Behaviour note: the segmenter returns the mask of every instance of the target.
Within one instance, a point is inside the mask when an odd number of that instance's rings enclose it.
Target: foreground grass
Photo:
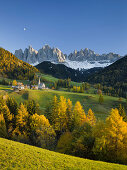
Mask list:
[[[28,145],[12,141],[6,139],[0,138],[0,169],[84,169],[88,170],[93,169],[101,170],[105,170],[110,169],[108,170],[117,169],[122,170],[127,169],[127,166],[116,164],[108,163],[99,161],[95,161],[66,155],[43,149]]]

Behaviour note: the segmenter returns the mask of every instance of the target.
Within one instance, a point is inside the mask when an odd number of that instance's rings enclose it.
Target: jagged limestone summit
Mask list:
[[[20,59],[30,64],[35,65],[36,65],[44,61],[50,61],[56,63],[62,63],[69,67],[76,69],[78,68],[81,69],[81,68],[88,69],[96,67],[104,67],[109,65],[113,63],[119,59],[123,57],[118,54],[111,53],[107,54],[103,54],[101,55],[97,54],[93,51],[87,48],[83,49],[85,50],[81,49],[80,51],[74,50],[74,52],[69,54],[70,55],[64,54],[57,48],[52,48],[47,45],[46,45],[37,51],[30,46],[23,51],[22,49],[16,50],[15,52],[15,56]]]

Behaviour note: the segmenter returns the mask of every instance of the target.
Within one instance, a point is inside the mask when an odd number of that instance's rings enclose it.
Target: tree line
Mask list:
[[[54,82],[52,85],[52,89],[67,88],[69,92],[70,91],[80,93],[84,93],[86,91],[90,89],[90,84],[86,82],[81,83],[81,85],[75,86],[77,85],[72,85],[71,80],[72,79],[67,78],[69,79],[59,79],[59,80]]]

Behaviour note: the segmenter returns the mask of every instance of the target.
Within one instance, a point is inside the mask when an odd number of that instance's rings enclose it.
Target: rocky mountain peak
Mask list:
[[[24,61],[34,65],[38,63],[40,63],[44,61],[48,61],[59,62],[57,63],[62,62],[64,62],[66,58],[66,56],[57,48],[52,48],[48,45],[45,45],[40,49],[38,51],[32,48],[32,46],[30,46],[24,50],[24,52],[20,49],[15,51],[15,56],[20,59]]]
[[[74,52],[69,54],[70,55],[63,54],[60,49],[56,48],[52,48],[48,45],[45,45],[40,49],[38,51],[33,48],[30,46],[24,50],[24,52],[20,49],[15,51],[15,56],[20,59],[24,61],[30,63],[28,64],[36,65],[44,61],[49,61],[57,63],[63,63],[68,66],[74,68],[85,68],[102,67],[100,66],[104,67],[114,62],[122,57],[122,56],[113,53],[103,54],[101,55],[97,54],[92,50],[87,48],[79,50],[80,51],[74,50]]]
[[[46,50],[51,49],[49,45],[47,45],[47,44],[43,46],[42,49]]]
[[[21,60],[23,60],[23,53],[22,49],[18,49],[20,50],[15,50],[15,56]]]
[[[28,49],[29,53],[31,54],[35,53],[36,54],[39,52],[33,48],[31,47],[33,46],[29,46]]]

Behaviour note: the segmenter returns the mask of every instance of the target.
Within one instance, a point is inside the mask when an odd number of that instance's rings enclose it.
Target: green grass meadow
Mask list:
[[[1,138],[0,139],[0,169],[4,170],[5,169],[11,170],[12,169],[17,169],[15,170],[22,169],[32,169],[30,170],[47,169],[49,170],[54,169],[77,169],[90,170],[94,169],[99,170],[126,170],[127,166],[116,164],[90,160],[71,156],[43,149],[36,147],[5,139]]]
[[[26,90],[18,92],[14,92],[10,87],[6,86],[0,86],[0,93],[3,94],[7,94],[12,97],[15,98],[18,103],[23,102],[29,99],[33,99],[38,103],[39,103],[42,114],[44,114],[44,111],[49,102],[50,102],[53,98],[55,94],[58,98],[61,96],[63,96],[67,98],[68,99],[69,97],[72,101],[74,106],[74,103],[75,105],[76,101],[80,101],[86,113],[87,113],[89,108],[90,108],[94,111],[95,115],[97,118],[105,120],[105,118],[109,115],[111,108],[113,108],[117,107],[121,102],[124,106],[125,104],[125,99],[122,99],[122,101],[119,101],[119,98],[115,97],[107,96],[104,95],[104,100],[103,104],[99,104],[99,95],[97,94],[80,93],[76,93],[64,91],[59,91],[47,89],[43,90]]]

